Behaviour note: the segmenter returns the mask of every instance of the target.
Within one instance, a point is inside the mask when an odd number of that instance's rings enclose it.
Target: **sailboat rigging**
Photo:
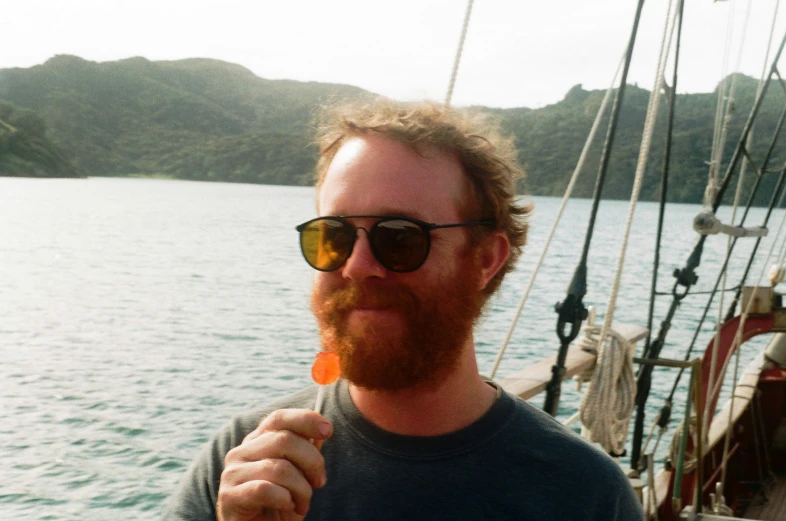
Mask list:
[[[684,5],[683,0],[669,6],[657,70],[633,190],[627,236],[649,150],[659,96],[666,92],[668,105],[655,250],[646,328],[612,324],[617,285],[612,291],[602,328],[585,325],[585,338],[578,342],[581,328],[590,313],[584,302],[588,289],[587,260],[618,123],[643,5],[639,0],[621,68],[599,163],[591,209],[581,254],[563,300],[556,305],[559,347],[555,356],[500,380],[505,389],[528,399],[545,390],[544,410],[557,416],[563,379],[595,367],[588,393],[600,385],[618,388],[603,391],[606,403],[619,401],[621,409],[629,408],[626,420],[617,409],[605,419],[621,437],[620,444],[607,439],[602,446],[614,456],[629,455],[631,479],[638,483],[648,516],[659,519],[708,519],[703,512],[748,519],[759,516],[763,519],[786,519],[786,507],[745,512],[757,492],[771,490],[773,472],[782,472],[774,495],[786,505],[786,331],[786,310],[775,287],[780,280],[774,276],[769,287],[746,285],[760,245],[775,209],[783,206],[786,166],[772,170],[769,165],[775,157],[786,113],[786,102],[763,157],[755,157],[751,134],[773,82],[786,91],[778,66],[786,43],[785,34],[761,80],[753,105],[721,179],[716,179],[723,160],[723,145],[734,100],[723,98],[734,94],[721,87],[718,115],[713,148],[705,209],[694,222],[699,236],[683,267],[673,270],[674,281],[669,293],[658,292],[658,279],[670,170]],[[692,339],[681,361],[661,357],[679,307],[696,286],[707,237],[720,232],[729,236],[726,255]],[[755,238],[742,278],[732,289],[734,297],[701,358],[693,357],[693,351],[716,295],[728,290],[723,282],[739,238]],[[722,382],[733,356],[743,342],[760,334],[778,332],[765,352],[748,367],[739,386],[721,412],[715,414]],[[740,175],[735,202],[740,199],[744,170],[749,164],[756,175],[739,222],[723,223],[717,215],[733,177]],[[645,438],[646,415],[655,366],[679,368],[670,391]],[[670,423],[673,409],[685,398],[683,420],[674,436],[674,450],[661,471],[655,474],[655,451]],[[745,224],[751,208],[758,199],[765,177],[777,174],[762,222],[757,227]],[[493,378],[534,281],[534,273],[490,373]],[[656,335],[652,334],[658,295],[672,298]],[[636,362],[635,387],[628,391],[614,381]],[[578,413],[569,418],[582,417],[585,435],[596,440],[602,426]],[[569,194],[608,99],[608,92],[568,190]],[[671,42],[675,42],[670,86],[663,80]],[[680,379],[687,368],[692,382],[681,396]],[[782,247],[773,269],[776,275],[785,261]],[[645,339],[641,356],[634,358],[635,342]],[[626,435],[635,404],[635,419],[630,439]],[[460,46],[448,98],[449,103],[461,50]],[[623,246],[617,278],[618,283],[626,254]],[[773,237],[773,249],[780,238],[784,222]],[[659,429],[654,449],[649,448],[655,429]],[[539,269],[549,245],[551,235],[538,262]],[[470,1],[461,40],[462,44],[471,7]],[[616,364],[611,372],[603,373],[608,363]]]

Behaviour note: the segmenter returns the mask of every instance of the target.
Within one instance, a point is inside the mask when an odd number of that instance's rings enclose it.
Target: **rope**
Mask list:
[[[725,513],[722,503],[723,499],[722,491],[725,483],[730,444],[731,430],[730,428],[725,431],[723,456],[721,460],[721,479],[718,490],[718,496],[714,499],[713,507],[717,513]],[[715,359],[712,360],[713,368],[709,376],[708,387],[709,391],[704,401],[705,405],[704,417],[705,423],[709,423],[709,405],[720,392],[726,371],[727,371],[729,359],[727,358],[724,362],[718,381],[713,383],[714,367]],[[735,335],[732,349],[736,351],[733,381],[737,382],[740,356],[743,333],[746,321],[755,299],[751,298],[746,307],[742,312],[740,322]],[[759,288],[770,260],[786,223],[786,213],[785,211],[780,224],[776,233],[754,289]],[[728,426],[732,422],[734,406],[733,393],[729,408]],[[778,205],[782,206],[786,191],[782,191]],[[702,436],[706,441],[709,428],[708,424]],[[677,442],[677,434],[672,440],[672,452]],[[715,356],[715,345],[713,351],[713,359]]]
[[[726,94],[728,63],[729,61],[734,14],[734,8],[737,4],[732,0],[730,7],[727,14],[727,23],[725,40],[721,71],[721,83],[719,85],[712,144],[707,186],[705,190],[704,203],[705,208],[711,207],[719,189],[718,177],[722,151],[721,139],[722,131],[722,115],[724,114],[726,105]]]
[[[624,54],[610,86],[606,92],[584,145],[577,164],[563,196],[562,201],[552,225],[544,246],[529,280],[524,293],[521,298],[506,335],[500,347],[488,377],[492,380],[495,376],[525,305],[552,241],[561,218],[586,160],[590,146],[594,138],[613,91],[621,68],[624,61]]]
[[[648,519],[654,518],[655,521],[659,521],[658,503],[655,489],[654,466],[654,459],[652,454],[648,454],[646,457],[647,461],[646,469],[647,468],[648,509],[647,513]]]
[[[644,441],[642,445],[641,451],[643,454],[647,454],[648,447],[651,440],[654,434],[656,428],[661,419],[661,413],[659,412],[656,416],[651,425],[647,437]],[[656,453],[658,446],[663,435],[666,429],[665,427],[661,427],[656,438],[655,444],[653,448],[649,453],[652,454]]]
[[[578,348],[583,351],[593,354],[597,356],[598,352],[598,344],[600,327],[594,325],[595,315],[595,311],[593,307],[589,307],[589,317],[586,324],[582,330],[585,335],[578,340]],[[592,377],[594,373],[594,366],[575,375],[573,379],[577,384],[577,391],[581,391],[582,384],[592,381]]]
[[[664,71],[671,41],[673,37],[673,33],[678,10],[674,10],[674,16],[669,22],[674,0],[670,0],[662,38],[661,49],[656,69],[655,84],[650,96],[634,181],[625,229],[618,259],[616,275],[613,283],[610,297],[608,303],[600,338],[602,343],[605,331],[609,330],[612,323],[629,240],[634,215],[649,154],[655,123],[658,106],[664,81]]]
[[[764,76],[770,48],[774,32],[774,26],[773,24],[768,43],[767,51],[765,55],[764,68],[758,84],[756,96],[758,97],[763,86]],[[747,137],[745,146],[747,151],[751,151],[753,142],[754,127],[753,125]],[[746,16],[742,40],[744,41],[747,30],[749,18],[752,2],[749,2]],[[743,160],[740,173],[741,177],[744,177],[749,163],[750,163],[749,157],[747,155]],[[739,70],[742,54],[743,45],[741,43],[737,60],[736,69]],[[777,3],[776,5],[776,15],[777,13]]]
[[[742,134],[746,138],[758,114],[772,78],[777,72],[777,66],[783,51],[786,46],[786,33],[780,44],[770,67],[768,78],[757,97],[752,108]],[[712,207],[714,212],[720,205],[723,193],[741,155],[744,148],[740,142],[735,150],[721,185],[720,190]],[[710,308],[721,279],[719,275],[695,331],[684,358],[687,362],[691,354]],[[780,171],[776,189],[772,195],[764,221],[762,226],[766,227],[779,192],[782,188],[786,169]],[[687,290],[684,295],[675,295],[669,309],[669,320],[664,322],[661,327],[658,342],[668,331],[665,326],[669,326],[671,316],[675,312],[680,300],[687,294]],[[702,235],[688,261],[685,270],[689,267],[694,268],[698,265],[703,243],[707,236]],[[758,190],[763,176],[758,175],[749,196],[747,206],[741,220],[744,223]],[[769,161],[781,128],[781,123],[779,122],[773,137],[768,154],[762,164],[761,169],[765,169]],[[667,401],[672,401],[675,392],[685,370],[681,368],[676,377]],[[741,280],[744,282],[761,239],[758,238],[751,253],[749,263]],[[727,254],[722,271],[731,260]],[[734,305],[734,301],[727,317],[732,314]],[[782,114],[782,122],[786,116],[786,108]],[[680,281],[675,282],[675,289]],[[733,245],[737,244],[735,239]]]
[[[613,330],[608,330],[605,342],[599,345],[596,364],[588,390],[584,393],[580,407],[580,416],[583,424],[590,432],[590,439],[598,443],[608,452],[615,454],[623,454],[629,423],[635,404],[635,390],[636,384],[633,366],[631,344],[623,337]]]
[[[760,85],[762,81],[766,74],[769,55],[771,48],[772,41],[774,36],[774,31],[778,12],[779,8],[780,0],[776,0],[773,14],[772,19],[771,29],[764,61],[763,68],[761,76]],[[757,98],[759,94],[759,91],[757,91]]]
[[[767,270],[768,266],[776,245],[786,223],[786,212],[784,212],[777,232],[775,235],[769,251],[765,260],[758,279],[754,288],[759,288]],[[745,322],[749,314],[755,299],[750,299],[746,308],[742,310],[740,323],[737,330],[734,340],[733,349],[739,348],[742,342],[742,333],[744,329]],[[709,403],[719,394],[722,384],[722,379],[719,379],[713,386],[709,387],[710,391],[707,396],[705,403]],[[786,194],[786,190],[782,191],[778,203],[778,207],[782,206]],[[722,369],[721,374],[725,373],[728,363],[728,358],[726,363]]]
[[[678,461],[682,432],[684,428],[684,421],[681,421],[675,430],[670,444],[669,453],[669,459],[673,462]],[[687,474],[695,470],[697,465],[697,461],[693,452],[689,453],[686,449],[685,459],[683,467],[683,474]],[[691,418],[688,425],[688,434],[694,441],[693,446],[696,447],[696,418],[695,414],[691,414]]]
[[[721,470],[721,477],[718,496],[719,501],[723,499],[722,491],[725,486],[726,481],[727,465],[729,454],[731,431],[731,427],[733,418],[734,402],[734,390],[732,393],[727,421],[727,427],[724,438],[724,443]],[[738,378],[741,349],[737,348],[735,355],[734,371],[733,375],[732,382],[737,382]],[[708,410],[710,408],[706,407],[704,408]]]
[[[670,173],[671,152],[673,143],[673,127],[677,93],[679,64],[684,6],[684,1],[680,0],[678,7],[678,19],[672,75],[672,83],[668,92],[668,113],[666,125],[666,135],[661,174],[658,219],[651,279],[650,296],[647,323],[647,335],[643,352],[641,358],[650,358],[653,341],[652,335],[658,283],[658,274],[660,267],[660,258],[662,247],[663,231]],[[639,446],[643,424],[639,427],[638,413],[634,431],[632,450],[632,461],[639,457]],[[639,396],[637,407],[643,407],[647,395]]]
[[[445,108],[449,108],[451,104],[454,89],[461,58],[463,52],[463,48],[468,28],[474,0],[468,0],[463,25],[457,50],[455,57],[447,94],[445,101]]]
[[[625,229],[618,259],[617,269],[598,342],[600,348],[592,381],[582,400],[582,422],[590,431],[590,439],[599,443],[608,452],[619,454],[623,452],[629,424],[635,404],[636,386],[631,349],[627,341],[611,329],[631,228],[650,148],[660,96],[664,81],[664,72],[679,9],[673,9],[674,0],[670,0],[665,20],[660,53],[656,69],[655,84],[650,96],[639,155]]]
[[[709,298],[684,357],[685,362],[689,359],[714,299],[714,295],[721,281],[720,274],[716,280],[715,285]],[[778,195],[784,187],[784,181],[786,181],[786,165],[780,172],[776,187],[770,199],[767,212],[761,226],[766,228],[772,213],[778,199]],[[763,176],[757,176],[754,186],[750,193],[746,209],[741,220],[741,224],[745,222],[748,213],[759,188]],[[758,237],[751,252],[748,264],[739,286],[741,288],[747,277],[748,271],[751,267],[760,242],[762,238]],[[675,379],[668,397],[666,401],[672,401],[678,385],[685,370],[681,368]],[[721,268],[721,274],[726,269],[730,260],[728,253]],[[727,315],[727,319],[732,318],[732,308]],[[781,48],[786,44],[786,37],[785,35]],[[737,244],[736,237],[732,243],[732,247]],[[761,103],[761,97],[758,97],[756,104]],[[733,301],[732,306],[733,307],[737,301]],[[754,109],[752,116],[757,112]],[[673,301],[672,308],[676,305]],[[702,236],[701,240],[707,236]]]
[[[778,274],[779,276],[782,269],[783,269],[784,263],[785,261],[786,263],[786,242],[785,240],[783,244],[782,244],[778,259],[778,265],[779,267]],[[781,281],[776,282],[779,283],[783,281]],[[773,285],[777,285],[774,282]]]
[[[765,78],[769,56],[774,35],[775,24],[778,12],[780,0],[776,0],[773,14],[771,27],[764,59],[763,66],[759,81],[757,86],[756,99],[760,96],[765,82]],[[746,139],[745,147],[748,152],[752,149],[755,125],[755,122],[751,127],[751,128]],[[742,163],[741,170],[741,176],[745,175],[747,167],[750,162],[749,158],[747,154]],[[740,48],[740,55],[738,58],[738,69],[742,51]],[[747,15],[746,17],[746,27],[747,25]],[[749,15],[750,10],[749,8],[748,13]]]
[[[711,355],[710,373],[708,383],[708,388],[712,388],[720,342],[720,326],[723,322],[724,293],[726,289],[728,276],[728,269],[722,271],[721,291],[719,300],[717,324]],[[732,111],[734,93],[736,86],[736,75],[732,80],[724,122],[719,145],[718,160],[721,161]],[[732,227],[735,221],[744,183],[747,161],[743,161],[735,193],[730,221]],[[750,13],[751,3],[749,1],[747,11],[737,59],[736,68],[739,68]],[[706,440],[709,424],[710,408],[705,408],[703,420],[704,431],[701,436]],[[727,239],[726,252],[728,257],[731,253],[732,239],[730,235]],[[752,139],[752,134],[748,133],[748,140]]]

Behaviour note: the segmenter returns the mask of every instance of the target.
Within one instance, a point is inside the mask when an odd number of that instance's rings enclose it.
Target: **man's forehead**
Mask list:
[[[442,149],[432,144],[424,142],[411,143],[383,134],[375,132],[348,136],[340,145],[331,164],[356,158],[369,150],[376,155],[382,155],[389,158],[395,158],[396,162],[391,164],[394,168],[397,164],[404,165],[430,165],[430,163],[440,163],[447,162],[454,166],[460,167],[460,162],[457,155]]]
[[[318,194],[318,209],[326,209],[339,198],[342,204],[353,203],[374,202],[376,206],[382,205],[381,196],[389,209],[399,209],[399,213],[408,210],[408,215],[426,213],[424,208],[436,204],[463,205],[470,184],[457,154],[446,152],[432,145],[417,146],[380,135],[351,136],[339,148],[329,166]]]

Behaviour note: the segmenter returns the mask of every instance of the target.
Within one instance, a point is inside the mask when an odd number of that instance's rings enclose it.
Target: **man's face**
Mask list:
[[[411,273],[398,273],[387,270],[373,257],[365,231],[359,229],[352,255],[344,266],[334,272],[317,272],[312,297],[312,307],[319,324],[324,349],[339,353],[343,376],[361,388],[395,390],[429,382],[436,384],[456,367],[462,354],[471,344],[472,325],[480,310],[482,283],[475,250],[470,247],[465,228],[433,230],[429,256],[421,267]],[[349,139],[337,153],[329,168],[319,194],[319,215],[403,215],[435,223],[455,223],[465,220],[460,211],[467,192],[467,182],[457,158],[434,150],[427,150],[420,154],[402,143],[375,135]],[[355,225],[369,230],[375,219],[355,218],[348,220]]]

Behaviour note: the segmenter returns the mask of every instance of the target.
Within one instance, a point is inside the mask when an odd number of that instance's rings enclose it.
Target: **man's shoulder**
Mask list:
[[[527,455],[548,464],[553,463],[553,468],[563,468],[568,471],[594,470],[593,474],[597,475],[598,471],[615,480],[624,476],[616,462],[599,448],[582,437],[545,412],[517,397],[513,396],[516,412],[512,417],[512,434],[526,444]]]
[[[546,413],[521,399],[514,397],[516,413],[511,416],[511,441],[517,442],[517,448],[510,450],[517,451],[522,465],[522,472],[533,473],[542,477],[540,494],[553,508],[557,501],[567,513],[573,508],[582,508],[586,515],[583,519],[642,519],[641,507],[632,489],[629,481],[619,464],[599,448]],[[570,488],[572,493],[569,498],[564,495],[570,484],[581,485]]]

